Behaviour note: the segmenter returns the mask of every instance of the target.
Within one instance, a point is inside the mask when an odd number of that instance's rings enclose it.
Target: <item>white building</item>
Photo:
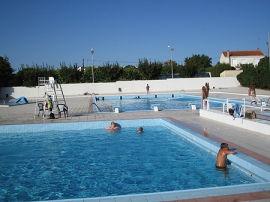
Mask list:
[[[265,57],[261,50],[243,51],[231,51],[227,50],[229,51],[223,51],[221,54],[220,59],[220,63],[225,63],[229,64],[234,67],[241,64],[247,64],[251,63],[255,66],[258,65],[259,62],[261,58]]]

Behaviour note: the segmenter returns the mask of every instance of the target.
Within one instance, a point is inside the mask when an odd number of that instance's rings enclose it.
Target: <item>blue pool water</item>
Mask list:
[[[93,106],[95,112],[113,112],[112,106],[120,106],[120,111],[127,111],[150,110],[154,109],[150,106],[154,104],[159,104],[159,110],[164,110],[187,109],[191,108],[191,104],[196,105],[196,108],[201,108],[201,96],[194,96],[182,94],[164,94],[160,95],[151,95],[129,96],[116,96],[98,97],[98,99]],[[210,98],[210,108],[222,108],[222,102],[226,102],[225,99]],[[217,100],[220,102],[212,102]]]
[[[123,126],[121,130],[114,133],[103,129],[109,122],[92,125],[90,123],[62,124],[55,125],[51,124],[45,124],[37,126],[13,126],[14,133],[0,133],[0,160],[1,164],[0,171],[0,201],[23,201],[77,198],[147,193],[223,186],[264,182],[262,179],[242,171],[233,165],[229,165],[227,172],[219,171],[214,167],[215,155],[192,143],[184,137],[161,125],[149,124],[145,121],[139,122],[132,121]],[[137,134],[136,131],[140,125],[144,126],[144,134]]]

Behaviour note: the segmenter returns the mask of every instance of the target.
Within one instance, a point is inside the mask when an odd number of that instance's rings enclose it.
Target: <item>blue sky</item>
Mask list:
[[[173,55],[173,60],[180,64],[184,64],[184,59],[195,54],[204,54],[212,58],[212,66],[218,62],[222,51],[231,50],[255,50],[259,48],[266,56],[268,52],[266,44],[270,30],[270,0],[264,0],[141,0],[7,0],[0,0],[1,9],[0,16],[0,56],[7,56],[13,69],[17,70],[23,64],[32,66],[34,64],[42,65],[44,63],[58,68],[63,61],[67,65],[76,63],[80,66],[84,57],[86,66],[92,66],[90,49],[94,47],[94,65],[100,66],[107,62],[113,63],[117,61],[121,66],[132,65],[137,65],[139,59],[145,58],[149,60],[163,62],[169,60],[171,55],[168,45],[174,48]]]

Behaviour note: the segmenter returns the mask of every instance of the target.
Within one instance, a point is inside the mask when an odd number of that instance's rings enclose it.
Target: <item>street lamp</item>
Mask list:
[[[94,83],[94,71],[93,70],[94,62],[93,58],[94,50],[92,47],[91,51],[92,57],[92,83]]]
[[[172,62],[173,58],[173,52],[174,48],[170,46],[167,47],[170,48],[171,52],[171,66],[172,80],[173,78],[173,60]]]
[[[268,33],[268,42],[267,43],[268,47],[268,51],[269,63],[269,69],[270,67],[270,33]]]

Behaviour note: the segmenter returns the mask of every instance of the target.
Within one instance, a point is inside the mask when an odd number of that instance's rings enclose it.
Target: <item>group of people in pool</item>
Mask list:
[[[229,145],[226,143],[221,143],[220,148],[217,154],[216,165],[215,163],[216,168],[221,169],[225,169],[227,165],[227,155],[230,154],[235,154],[234,150],[230,149],[229,150]],[[105,128],[107,130],[115,131],[120,129],[121,127],[120,125],[115,123],[116,122],[111,122],[111,125]],[[136,132],[140,134],[143,133],[143,129],[141,126]]]
[[[105,128],[107,130],[115,131],[120,129],[122,127],[120,125],[115,123],[116,122],[111,122],[111,125]],[[143,134],[143,129],[141,126],[137,131],[137,133],[141,134],[142,132]]]

